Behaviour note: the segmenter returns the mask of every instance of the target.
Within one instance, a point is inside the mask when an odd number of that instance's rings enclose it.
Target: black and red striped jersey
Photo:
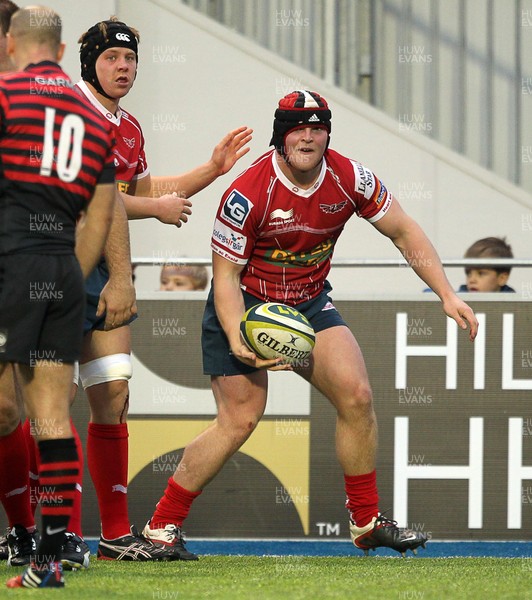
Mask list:
[[[76,222],[80,213],[91,199],[96,185],[115,182],[115,170],[113,158],[114,134],[108,123],[75,88],[68,76],[56,63],[44,61],[38,64],[31,64],[23,71],[7,74],[0,79],[0,254],[29,253],[64,254],[74,252]]]

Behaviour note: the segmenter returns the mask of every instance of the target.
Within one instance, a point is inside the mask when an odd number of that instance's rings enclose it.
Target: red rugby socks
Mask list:
[[[170,477],[168,481],[168,485],[163,496],[158,503],[150,524],[151,529],[163,528],[168,524],[174,524],[181,527],[184,520],[188,515],[193,501],[201,494],[201,490],[196,492],[189,491],[179,485]]]
[[[378,495],[376,479],[376,469],[371,472],[366,474],[353,476],[344,475],[346,493],[347,497],[346,506],[350,514],[350,518],[358,527],[362,527],[368,524],[373,518],[378,516],[379,512],[378,507]]]
[[[26,442],[21,424],[19,423],[16,429],[7,436],[0,437],[0,499],[6,512],[10,527],[18,524],[30,529],[35,525],[30,503],[29,458],[26,446]]]
[[[130,526],[128,513],[127,494],[128,454],[128,429],[126,423],[108,425],[89,423],[87,443],[87,462],[89,470],[97,495],[101,521],[102,535],[105,539],[113,539],[130,534]]]

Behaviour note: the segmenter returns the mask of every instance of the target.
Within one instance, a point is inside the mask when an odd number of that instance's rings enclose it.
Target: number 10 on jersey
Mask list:
[[[54,158],[56,154],[56,168],[59,179],[65,182],[71,182],[75,180],[81,168],[82,160],[82,146],[85,130],[84,122],[79,115],[69,113],[63,119],[61,124],[58,147],[56,153],[54,143],[54,127],[56,119],[56,109],[46,106],[45,113],[45,122],[43,148],[40,175],[45,176],[51,176]]]

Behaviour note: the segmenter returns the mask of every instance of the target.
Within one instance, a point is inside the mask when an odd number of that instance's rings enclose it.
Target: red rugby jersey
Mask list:
[[[223,196],[216,216],[211,244],[213,251],[230,261],[244,266],[241,276],[242,288],[266,302],[272,301],[295,305],[316,297],[321,291],[329,271],[335,244],[348,219],[354,214],[374,223],[388,211],[393,199],[382,182],[368,169],[358,162],[345,157],[332,150],[326,150],[318,179],[310,189],[301,189],[289,181],[278,167],[273,150],[262,156],[237,178]]]
[[[115,155],[116,177],[118,189],[127,194],[131,182],[142,178],[150,174],[145,154],[145,142],[140,124],[137,119],[119,107],[115,115],[105,108],[94,96],[83,80],[77,83],[78,88],[100,114],[104,116],[112,125],[115,131],[116,143],[114,151]]]
[[[75,244],[75,225],[80,212],[92,198],[96,184],[114,183],[113,145],[114,136],[111,128],[77,92],[69,78],[56,63],[45,61],[37,64],[31,64],[23,71],[4,75],[0,80],[0,255],[23,252],[56,254],[73,253]]]

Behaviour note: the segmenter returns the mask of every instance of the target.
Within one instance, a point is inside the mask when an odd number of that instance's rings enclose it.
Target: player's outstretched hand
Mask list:
[[[215,165],[219,175],[224,175],[233,167],[235,163],[247,153],[251,149],[247,145],[252,138],[253,130],[245,126],[242,126],[228,133],[218,144],[214,149],[211,158],[212,163]]]
[[[186,198],[180,197],[175,191],[171,194],[166,194],[159,197],[158,202],[157,218],[160,222],[177,226],[179,228],[183,223],[187,223],[188,219],[188,216],[192,214],[191,208],[192,206],[192,202]]]
[[[111,277],[103,289],[100,295],[96,316],[102,316],[105,312],[105,319],[104,330],[108,331],[119,327],[127,323],[137,312],[135,289],[132,282],[124,279],[119,282],[115,278]]]
[[[241,345],[231,349],[234,355],[234,356],[246,365],[259,369],[280,370],[293,370],[292,366],[282,362],[282,358],[272,359],[268,359],[268,360],[260,358],[254,353],[243,343]]]
[[[461,329],[467,329],[469,326],[470,333],[469,337],[472,342],[475,338],[478,331],[478,321],[472,309],[462,300],[455,295],[443,302],[443,309],[446,315],[454,319]]]

